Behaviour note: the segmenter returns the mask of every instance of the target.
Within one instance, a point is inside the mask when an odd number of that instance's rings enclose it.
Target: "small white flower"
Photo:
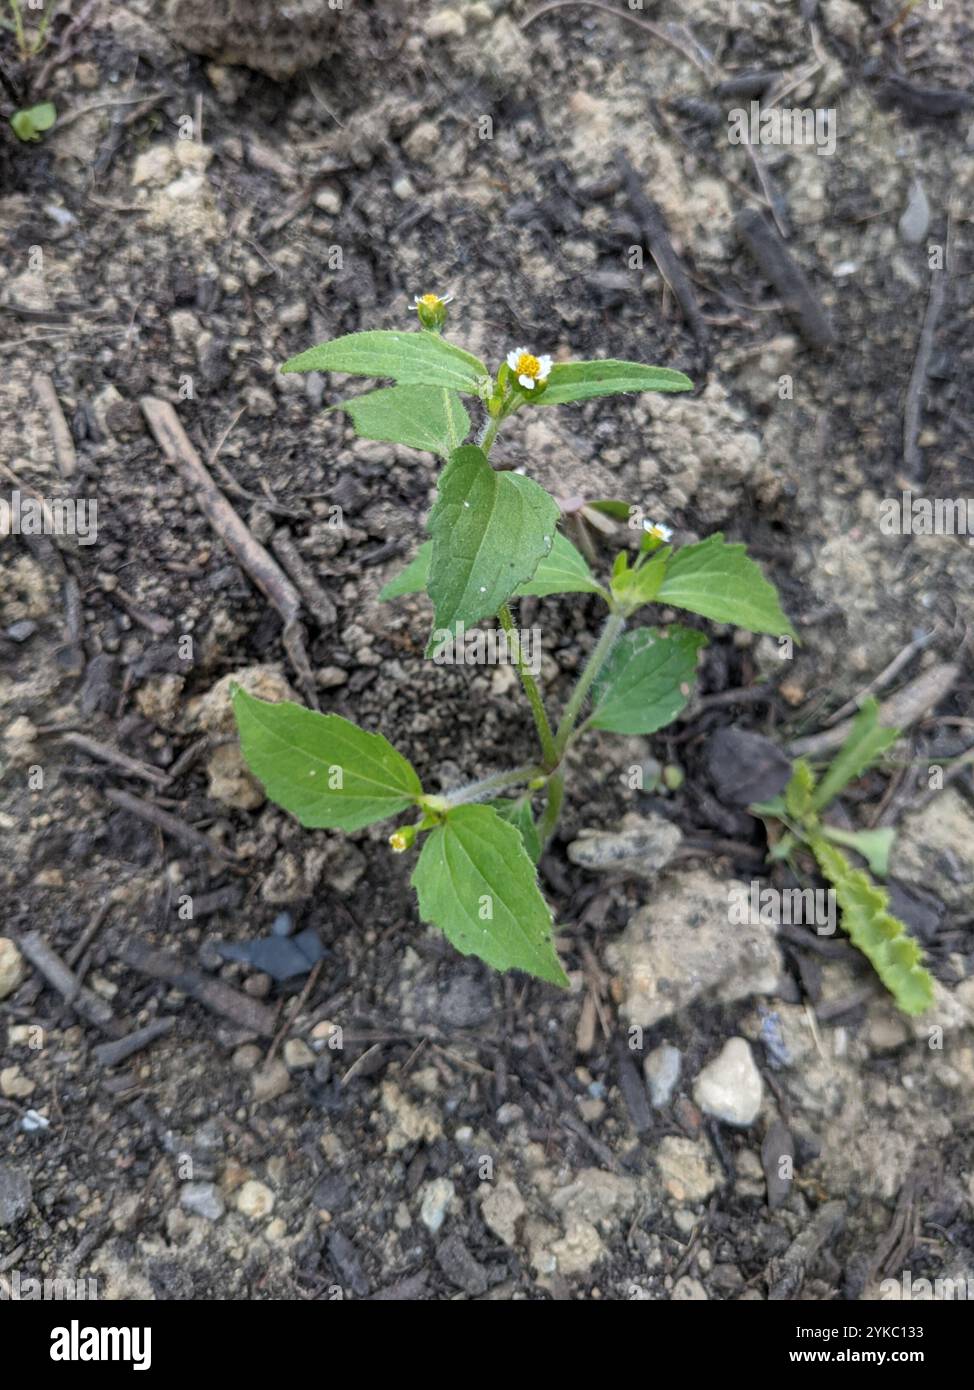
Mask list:
[[[662,524],[647,520],[643,522],[643,529],[651,536],[665,543],[670,541],[673,533],[671,529]]]
[[[552,368],[552,358],[548,354],[537,358],[525,348],[517,348],[508,353],[506,361],[510,371],[516,374],[519,383],[525,390],[534,390],[536,385],[545,383]]]
[[[432,293],[421,296],[415,296],[409,307],[412,310],[417,310],[422,306],[431,311],[438,309],[441,305],[445,306],[453,302],[455,296],[451,293],[441,296]]]

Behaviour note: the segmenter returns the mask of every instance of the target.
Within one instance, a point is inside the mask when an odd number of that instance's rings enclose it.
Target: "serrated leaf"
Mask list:
[[[383,587],[378,596],[379,601],[385,601],[412,593],[426,590],[432,550],[432,541],[426,541],[420,547],[409,565]]]
[[[469,626],[496,612],[521,584],[531,579],[541,560],[552,548],[559,511],[558,504],[536,483],[520,474],[493,471],[481,448],[467,445],[455,451],[440,478],[438,496],[427,523],[432,537],[432,551],[427,588],[435,608],[435,628],[452,629],[461,622]]]
[[[487,805],[465,805],[450,810],[444,823],[428,834],[412,877],[422,918],[441,929],[456,949],[465,955],[475,955],[497,970],[519,969],[559,986],[569,985],[552,943],[552,915],[538,888],[535,868],[525,851],[520,833]]]
[[[795,762],[792,776],[785,790],[785,808],[789,817],[800,825],[816,821],[813,799],[815,776],[811,767],[806,760],[799,760]]]
[[[836,797],[849,783],[857,778],[885,752],[899,737],[898,729],[884,728],[878,724],[879,706],[875,699],[869,698],[862,705],[854,721],[848,737],[823,775],[814,796],[814,807],[820,810]]]
[[[537,863],[541,855],[542,847],[529,796],[501,799],[486,803],[493,808],[502,819],[516,828],[520,833],[525,850],[533,862]]]
[[[888,873],[889,859],[896,832],[892,827],[851,831],[847,831],[828,825],[822,825],[822,834],[831,841],[854,850],[866,860],[872,873],[884,878]]]
[[[699,543],[682,547],[670,558],[656,601],[687,609],[716,621],[730,623],[754,632],[795,636],[793,628],[781,609],[776,589],[765,578],[757,564],[748,557],[744,544],[725,542],[723,534],[718,532]]]
[[[531,579],[517,588],[516,593],[520,596],[547,596],[560,593],[583,592],[605,594],[604,590],[594,577],[585,558],[572,543],[561,532],[555,532],[552,547],[549,553],[541,559]]]
[[[679,371],[619,360],[607,359],[553,365],[545,390],[532,400],[531,393],[525,393],[526,403],[541,406],[565,404],[593,398],[632,392],[653,391],[674,392],[694,389],[692,381]]]
[[[489,376],[486,366],[472,355],[450,343],[438,334],[426,331],[408,332],[376,330],[347,335],[312,348],[288,360],[281,368],[281,372],[338,372],[368,377],[389,378],[402,385],[425,385],[478,395],[482,381]]]
[[[472,428],[469,416],[456,392],[428,386],[401,385],[377,390],[349,400],[330,408],[345,411],[351,418],[358,436],[366,439],[391,442],[437,454],[447,460]]]
[[[705,635],[690,629],[674,626],[665,633],[653,628],[640,628],[624,634],[613,649],[594,688],[593,709],[586,726],[623,734],[649,734],[669,724],[686,705],[696,670],[697,653],[707,642]]]
[[[336,714],[321,714],[289,701],[274,703],[259,700],[238,687],[232,699],[245,762],[272,801],[295,816],[304,827],[354,830],[400,813],[422,795],[422,785],[412,765],[382,735],[368,732]]]
[[[888,911],[888,896],[885,890],[873,883],[865,873],[852,867],[845,855],[821,836],[817,835],[809,838],[809,844],[826,878],[832,883],[842,915],[842,926],[855,946],[867,957],[901,1009],[911,1015],[922,1013],[933,1004],[933,980],[922,964],[922,953],[916,941],[909,936],[903,923]]]

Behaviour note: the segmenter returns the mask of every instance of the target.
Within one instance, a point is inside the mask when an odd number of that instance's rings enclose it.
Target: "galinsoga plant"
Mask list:
[[[427,792],[412,764],[384,738],[334,714],[320,714],[290,702],[266,703],[238,689],[233,702],[244,756],[269,797],[307,827],[352,830],[409,813],[388,841],[396,852],[419,851],[412,877],[422,918],[440,928],[460,953],[476,955],[498,970],[517,968],[559,986],[568,982],[552,941],[552,915],[537,885],[536,862],[557,824],[564,796],[567,751],[589,730],[648,736],[672,721],[688,702],[704,634],[687,626],[628,626],[636,613],[654,602],[762,633],[794,636],[774,589],[740,544],[727,543],[719,532],[698,543],[675,547],[664,524],[643,523],[637,555],[622,550],[604,582],[559,528],[560,506],[537,482],[516,472],[494,470],[489,457],[498,434],[518,413],[633,392],[691,390],[692,382],[678,371],[621,360],[561,362],[518,346],[493,374],[486,364],[442,336],[450,296],[425,295],[414,302],[420,330],[357,332],[312,348],[283,364],[284,372],[338,372],[396,383],[342,403],[359,436],[433,452],[445,461],[427,526],[430,535],[404,573],[384,588],[384,600],[425,589],[432,603],[435,621],[426,656],[433,656],[475,624],[491,619],[519,673],[539,739],[536,759],[443,794]],[[559,717],[552,720],[511,614],[511,599],[568,593],[597,595],[609,610],[604,626]],[[476,401],[483,419],[473,444],[466,400]],[[534,802],[544,800],[537,821]]]

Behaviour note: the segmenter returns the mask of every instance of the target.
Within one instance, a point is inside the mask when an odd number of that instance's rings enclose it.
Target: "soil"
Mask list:
[[[656,2],[618,16],[585,4],[552,9],[524,28],[534,1],[407,5],[346,0],[332,40],[313,16],[323,60],[277,81],[299,59],[289,30],[262,72],[220,61],[220,36],[196,39],[162,1],[62,6],[41,53],[24,59],[2,32],[0,170],[3,492],[97,500],[97,538],[8,535],[0,539],[0,819],[5,936],[32,958],[53,950],[90,992],[71,996],[33,967],[0,1003],[0,1270],[98,1280],[103,1298],[849,1299],[876,1296],[884,1278],[974,1278],[974,905],[974,786],[968,766],[940,794],[931,774],[971,746],[973,552],[966,536],[885,535],[879,521],[884,497],[972,498],[971,20],[959,5],[902,14],[898,0]],[[384,826],[347,836],[303,830],[242,777],[218,682],[230,676],[309,699],[391,737],[434,791],[534,756],[532,724],[511,671],[425,663],[426,600],[376,601],[421,540],[439,466],[429,455],[353,438],[339,380],[278,374],[279,363],[312,343],[367,327],[407,327],[413,294],[453,291],[449,335],[496,365],[515,342],[572,358],[616,356],[685,370],[693,395],[594,402],[517,420],[494,451],[565,499],[622,498],[691,542],[720,528],[763,563],[802,639],[784,662],[778,642],[711,624],[695,697],[680,721],[650,740],[597,736],[573,757],[565,817],[540,867],[572,991],[488,971],[417,920],[407,857],[390,854]],[[940,990],[932,1016],[906,1022],[849,946],[781,933],[773,988],[703,991],[635,1036],[620,942],[659,890],[644,878],[580,867],[566,852],[580,834],[658,812],[684,835],[663,885],[678,905],[698,882],[767,881],[762,824],[715,794],[707,773],[711,734],[733,724],[788,744],[815,731],[906,651],[883,696],[950,664],[883,770],[869,773],[843,802],[849,825],[896,824],[899,909],[922,939]],[[209,523],[147,427],[142,398],[166,400],[255,539],[290,538],[324,595],[302,614],[313,690],[284,647],[281,620]],[[836,151],[729,143],[726,113],[764,88],[784,75],[783,105],[836,109]],[[735,214],[770,203],[833,339],[817,347],[735,233]],[[523,600],[519,625],[542,627],[545,695],[557,706],[599,628],[598,601]],[[693,1078],[734,1036],[747,1039],[764,1084],[759,1118],[734,1127],[694,1102]],[[269,934],[312,930],[325,953],[311,973],[280,982],[216,950]],[[701,311],[694,327],[655,264],[614,155],[636,168]],[[681,1051],[680,1080],[659,1108],[648,1103],[642,1061],[663,1043]],[[48,99],[59,119],[39,143],[19,143],[6,118]],[[633,791],[628,771],[653,759],[683,768],[678,792]],[[114,1066],[98,1048],[161,1019],[166,1030]],[[163,980],[133,965],[133,941],[181,961]],[[133,808],[132,797],[210,839],[194,845]],[[220,981],[251,1004],[255,1027],[215,1004]],[[780,1192],[769,1157],[791,1149],[795,1175]],[[626,531],[588,534],[605,567]],[[273,28],[241,41],[249,61],[277,43]],[[105,762],[78,734],[136,762]],[[911,389],[925,326],[932,349]],[[718,946],[728,923],[701,913]]]

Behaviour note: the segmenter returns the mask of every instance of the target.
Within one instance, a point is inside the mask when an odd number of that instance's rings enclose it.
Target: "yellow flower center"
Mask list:
[[[526,376],[532,379],[536,379],[540,372],[541,365],[538,358],[528,353],[522,353],[518,358],[516,371],[518,376]]]
[[[440,305],[441,301],[439,296],[433,293],[429,293],[422,296],[419,302],[426,307],[430,309],[435,309]]]

